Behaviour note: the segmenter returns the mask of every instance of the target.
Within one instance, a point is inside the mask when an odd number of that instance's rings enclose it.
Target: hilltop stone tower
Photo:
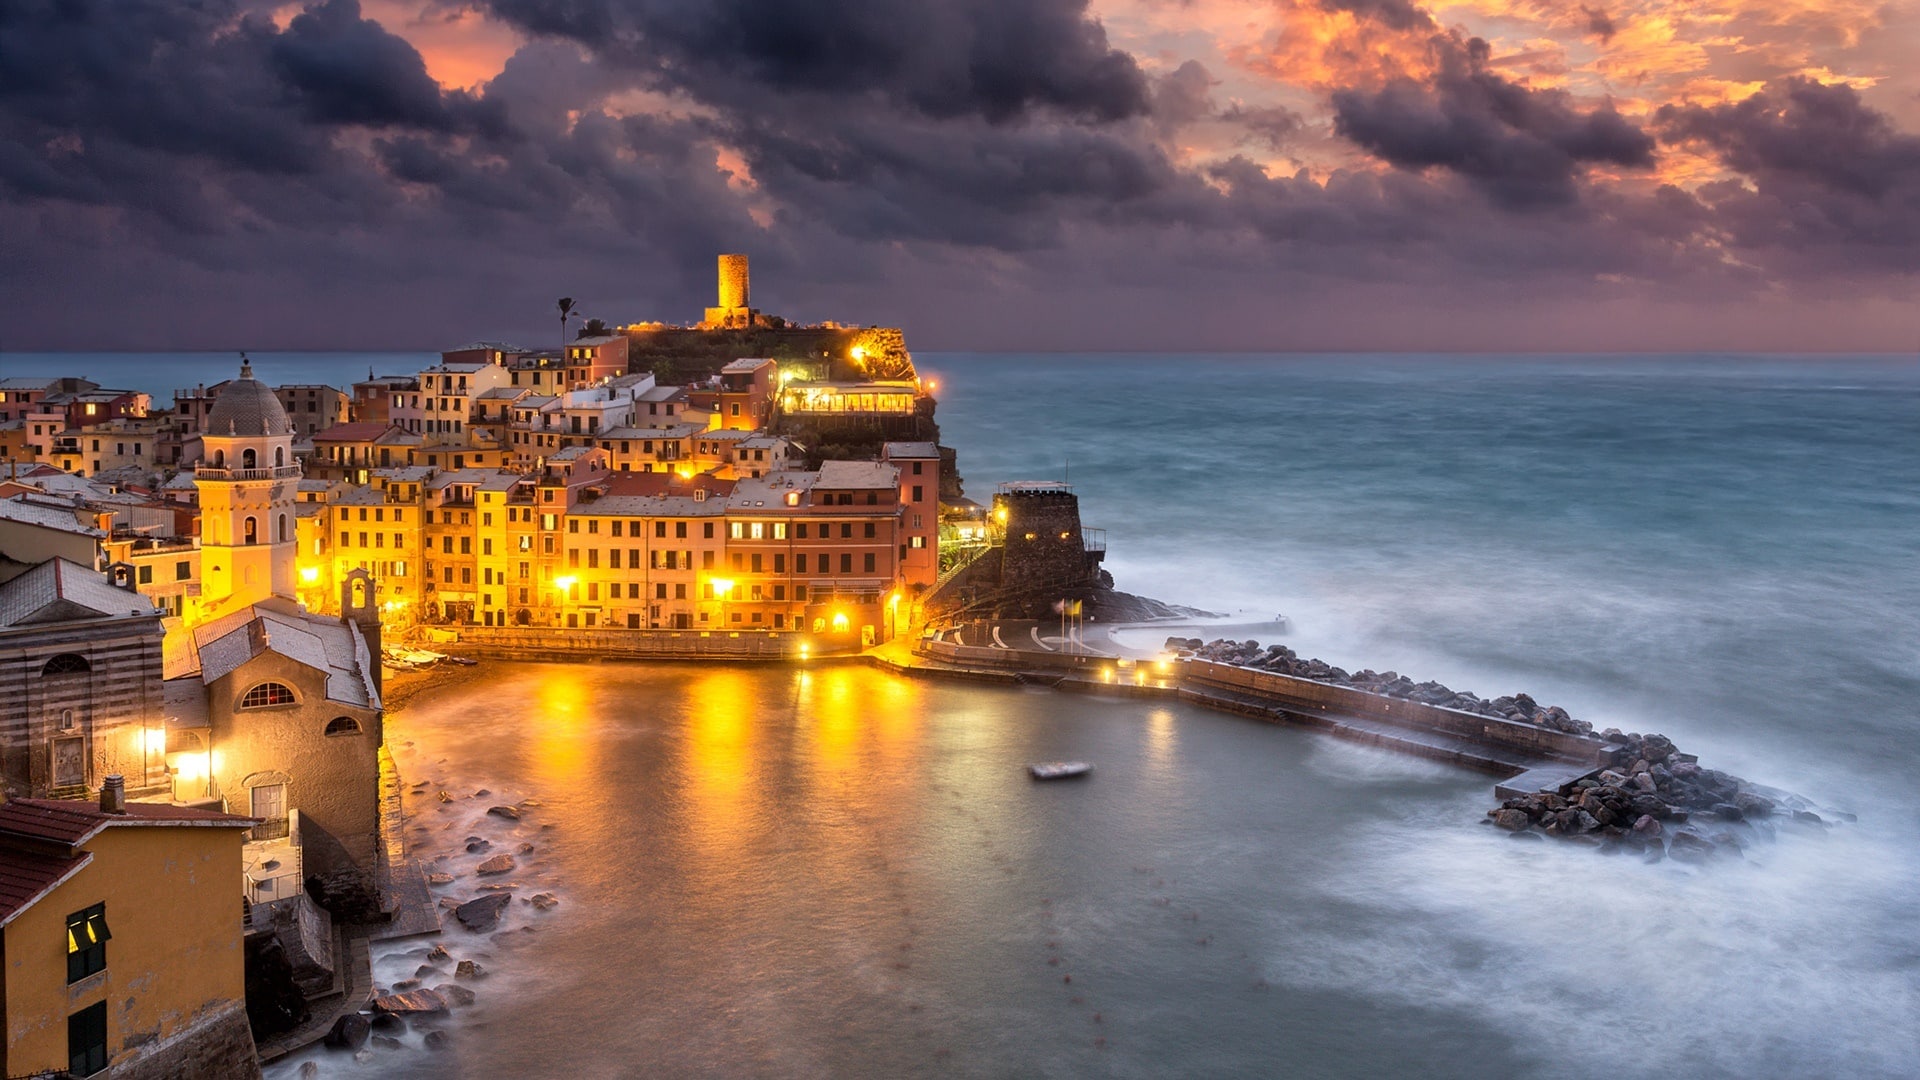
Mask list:
[[[752,326],[757,313],[751,308],[749,264],[748,256],[744,254],[721,254],[717,260],[717,306],[706,309],[703,325],[713,328],[731,328]]]
[[[254,378],[250,363],[243,357],[239,378],[223,388],[205,420],[202,460],[194,471],[202,524],[202,577],[201,616],[208,617],[274,596],[294,600],[297,547],[295,498],[301,471],[293,456],[293,426],[270,387]]]

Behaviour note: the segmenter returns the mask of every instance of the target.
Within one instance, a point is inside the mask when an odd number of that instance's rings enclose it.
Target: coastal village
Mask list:
[[[1389,673],[1349,673],[1279,647],[1173,638],[1150,659],[1088,645],[1085,624],[1202,614],[1114,591],[1102,531],[1083,527],[1072,488],[1052,480],[1001,483],[987,505],[965,498],[954,452],[940,443],[935,394],[893,328],[790,324],[751,306],[746,257],[720,256],[716,303],[693,325],[606,325],[560,300],[558,348],[478,340],[448,350],[418,372],[369,376],[347,387],[281,383],[243,358],[229,381],[174,390],[171,406],[71,375],[0,378],[0,865],[0,1003],[7,1035],[0,1076],[259,1077],[260,1063],[318,1041],[359,1053],[386,1028],[471,1003],[478,965],[437,945],[415,978],[373,987],[369,944],[457,926],[487,933],[515,897],[503,886],[460,899],[406,851],[402,780],[384,736],[390,679],[494,657],[806,661],[858,655],[896,671],[1184,700],[1510,776],[1489,819],[1500,828],[1696,858],[1746,842],[1729,831],[1778,812],[1822,824],[1809,805],[1705,769],[1660,737],[1601,731],[1520,695],[1488,701]],[[514,855],[501,850],[477,872],[510,872]],[[1691,813],[1724,822],[1711,836],[1685,824]],[[522,808],[503,804],[485,813],[513,822]]]
[[[0,1076],[256,1077],[260,1061],[325,1037],[354,1050],[367,1040],[368,941],[440,929],[426,873],[404,853],[399,776],[383,737],[387,677],[482,656],[803,660],[869,652],[929,622],[1102,604],[1129,611],[1100,568],[1105,535],[1081,528],[1070,488],[1049,483],[1002,485],[990,508],[964,498],[952,451],[939,445],[933,382],[919,376],[896,328],[792,324],[752,307],[746,256],[719,257],[716,302],[697,323],[608,326],[559,301],[559,348],[479,341],[449,349],[417,373],[375,374],[348,387],[277,383],[242,356],[230,380],[174,390],[171,404],[76,376],[7,374],[0,382],[0,651],[7,659],[0,737],[0,994],[7,1037]],[[470,992],[456,984],[379,998],[382,1015],[441,1011]],[[490,927],[508,896],[491,892],[451,912],[468,929]]]

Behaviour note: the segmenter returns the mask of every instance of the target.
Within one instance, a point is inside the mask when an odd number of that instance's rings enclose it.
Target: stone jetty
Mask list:
[[[1263,647],[1256,641],[1237,642],[1224,639],[1206,642],[1196,638],[1168,638],[1167,649],[1192,653],[1197,658],[1335,684],[1358,690],[1476,714],[1522,722],[1570,734],[1585,735],[1594,733],[1591,723],[1573,718],[1560,706],[1543,707],[1525,693],[1487,700],[1465,690],[1453,690],[1435,681],[1417,682],[1394,671],[1378,672],[1366,669],[1352,673],[1318,659],[1301,659],[1293,649],[1279,644]]]
[[[1434,682],[1418,682],[1395,672],[1347,671],[1318,659],[1304,659],[1287,646],[1174,637],[1167,640],[1167,648],[1197,659],[1265,671],[1601,740],[1608,749],[1606,765],[1556,788],[1509,797],[1486,815],[1491,824],[1520,836],[1563,838],[1613,851],[1628,850],[1683,861],[1698,861],[1715,856],[1738,856],[1757,839],[1771,839],[1780,827],[1819,829],[1854,816],[1829,810],[1823,813],[1803,798],[1700,765],[1695,755],[1681,753],[1668,736],[1624,732],[1612,727],[1601,731],[1557,706],[1544,707],[1526,693],[1487,699]]]

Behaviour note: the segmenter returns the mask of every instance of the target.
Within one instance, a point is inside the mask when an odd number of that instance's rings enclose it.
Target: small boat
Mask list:
[[[1074,761],[1075,762],[1054,762],[1036,763],[1028,765],[1028,770],[1034,780],[1048,780],[1072,778],[1088,775],[1093,767],[1090,763]]]
[[[461,666],[475,666],[478,662],[477,660],[458,656],[448,655],[445,659],[449,662]]]

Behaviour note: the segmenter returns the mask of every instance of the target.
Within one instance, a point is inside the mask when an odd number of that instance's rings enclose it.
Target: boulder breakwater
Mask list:
[[[1487,823],[1525,838],[1553,837],[1590,845],[1611,853],[1631,851],[1653,858],[1699,861],[1714,856],[1739,856],[1757,840],[1772,840],[1781,828],[1817,831],[1854,818],[1853,814],[1817,808],[1805,798],[1703,766],[1664,735],[1602,730],[1556,706],[1543,706],[1525,692],[1488,699],[1432,681],[1418,682],[1396,672],[1348,671],[1318,659],[1304,659],[1285,645],[1169,637],[1167,648],[1190,658],[1253,669],[1598,740],[1603,764],[1584,775],[1542,790],[1511,795],[1487,813]]]

